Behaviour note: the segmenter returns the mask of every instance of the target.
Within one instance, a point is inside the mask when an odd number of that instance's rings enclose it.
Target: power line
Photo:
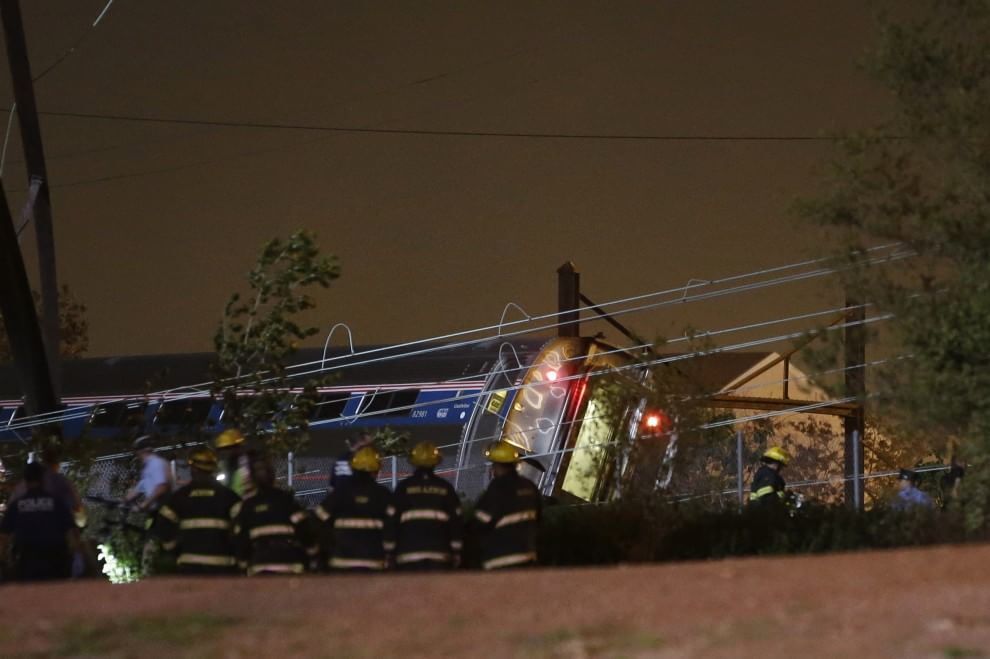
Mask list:
[[[202,126],[247,129],[282,130],[360,134],[522,139],[553,140],[703,142],[836,142],[838,137],[821,135],[711,134],[579,133],[566,132],[461,130],[449,129],[387,128],[280,122],[257,122],[234,120],[220,120],[183,117],[158,117],[122,114],[57,111],[46,111],[39,114],[53,117],[143,123]]]
[[[557,328],[563,323],[558,322],[502,333],[503,328],[558,317],[558,311],[500,324],[460,331],[412,341],[397,345],[370,349],[355,353],[292,365],[287,370],[296,372],[288,376],[293,378],[324,373],[339,369],[355,367],[471,346],[494,340],[511,338]],[[597,305],[601,308],[649,298],[681,293],[681,297],[614,311],[609,315],[618,316],[661,307],[715,298],[819,277],[835,273],[837,269],[823,268],[762,281],[748,283],[724,289],[687,295],[689,289],[720,285],[764,275],[826,262],[826,257],[722,278],[610,301]],[[204,388],[213,386],[214,380],[168,389],[153,394],[162,395],[188,390],[191,396],[202,395]],[[865,259],[862,263],[874,265],[911,256],[895,252],[889,255]],[[498,334],[438,345],[427,345],[497,329]],[[426,344],[428,347],[370,358],[369,355],[410,348]],[[897,248],[900,244],[894,243],[864,250],[869,254],[886,249]],[[571,311],[586,311],[592,308],[580,306]],[[321,365],[316,370],[300,370],[317,364]],[[327,362],[339,364],[326,367]],[[671,342],[685,340],[679,337]],[[651,346],[645,344],[631,348]]]

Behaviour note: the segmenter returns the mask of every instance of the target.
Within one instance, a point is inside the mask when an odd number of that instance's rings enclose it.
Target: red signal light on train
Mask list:
[[[641,424],[643,431],[647,434],[658,434],[666,432],[670,430],[673,425],[669,416],[661,411],[648,411],[643,414]]]

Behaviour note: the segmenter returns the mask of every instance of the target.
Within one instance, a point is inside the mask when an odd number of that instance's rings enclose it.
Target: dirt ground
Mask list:
[[[0,656],[227,657],[634,657],[990,657],[990,546],[983,545],[787,558],[736,559],[713,562],[584,569],[540,569],[497,574],[318,576],[297,578],[159,579],[121,587],[96,582],[0,587]]]

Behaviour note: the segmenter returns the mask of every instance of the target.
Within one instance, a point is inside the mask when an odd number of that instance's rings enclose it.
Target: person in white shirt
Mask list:
[[[158,509],[172,489],[172,479],[170,465],[165,459],[153,452],[151,445],[151,436],[145,435],[135,440],[134,445],[136,452],[142,463],[142,469],[140,478],[136,485],[130,490],[125,498],[126,502],[130,503],[139,500],[136,508],[144,512],[153,513]]]

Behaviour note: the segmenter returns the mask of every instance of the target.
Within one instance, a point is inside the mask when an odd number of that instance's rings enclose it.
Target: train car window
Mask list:
[[[411,415],[413,406],[419,395],[419,390],[414,389],[380,392],[373,395],[372,399],[361,412],[365,414],[376,414],[384,416],[399,416],[406,417]]]
[[[320,399],[315,404],[311,418],[313,420],[323,420],[340,418],[343,414],[345,408],[351,394],[348,392],[333,392],[321,395]]]
[[[89,423],[92,428],[118,428],[133,425],[138,425],[143,422],[147,402],[143,401],[115,401],[97,405],[90,416]]]
[[[189,398],[164,402],[159,407],[156,413],[154,421],[154,425],[198,426],[205,423],[214,404],[213,398]]]

